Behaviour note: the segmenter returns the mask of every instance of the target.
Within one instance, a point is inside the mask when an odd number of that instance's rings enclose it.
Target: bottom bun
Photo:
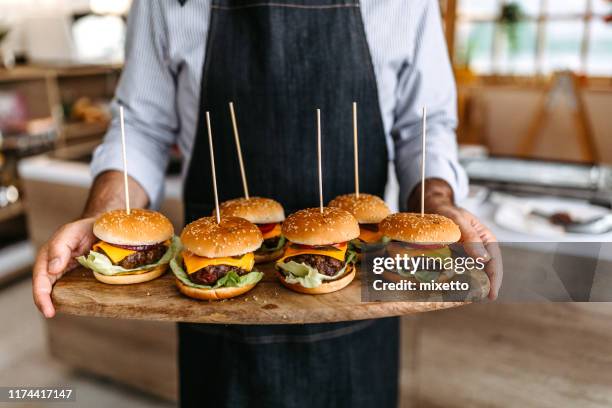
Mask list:
[[[121,275],[110,276],[101,274],[94,271],[93,273],[95,278],[101,282],[106,284],[117,285],[121,285],[141,283],[153,280],[164,274],[168,268],[168,264],[162,264],[152,269],[142,273]]]
[[[259,255],[256,251],[254,254],[255,258],[255,263],[258,264],[270,262],[274,261],[281,258],[284,252],[284,247],[272,252],[265,252]]]
[[[180,292],[185,295],[192,298],[202,300],[219,300],[231,298],[238,296],[247,292],[254,288],[257,283],[240,287],[224,287],[212,289],[204,289],[191,287],[184,284],[180,280],[176,279],[177,286]]]
[[[356,275],[356,269],[352,264],[349,269],[341,278],[331,281],[324,282],[319,286],[315,288],[307,288],[298,283],[289,283],[285,280],[285,276],[281,272],[277,271],[277,274],[281,283],[286,287],[296,292],[313,295],[331,293],[342,289],[349,285],[354,279]]]

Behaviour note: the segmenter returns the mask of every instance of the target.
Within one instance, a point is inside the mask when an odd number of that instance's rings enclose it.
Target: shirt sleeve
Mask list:
[[[113,119],[101,145],[94,152],[91,168],[94,177],[107,170],[123,170],[122,151],[119,115],[119,103],[124,107],[125,129],[128,174],[142,186],[147,193],[151,208],[159,208],[164,191],[165,170],[168,164],[169,150],[176,140],[179,127],[179,122],[175,102],[175,75],[172,71],[167,54],[166,32],[158,3],[145,0],[135,0],[130,11],[126,35],[125,64],[111,107]]]
[[[439,178],[445,180],[453,190],[455,199],[460,200],[467,195],[468,180],[465,172],[459,163],[455,130],[457,124],[456,101],[456,89],[442,28],[438,2],[426,0],[415,32],[414,47],[411,60],[407,62],[400,72],[396,94],[397,99],[394,124],[391,132],[394,143],[396,171],[400,188],[400,209],[405,210],[409,195],[421,180],[422,107],[427,108],[426,178]]]

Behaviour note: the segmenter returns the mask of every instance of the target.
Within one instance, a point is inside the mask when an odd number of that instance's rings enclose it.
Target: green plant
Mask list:
[[[510,2],[503,5],[501,9],[500,15],[497,21],[506,33],[511,52],[516,52],[519,46],[518,41],[518,27],[523,17],[523,12],[519,4],[515,2]]]

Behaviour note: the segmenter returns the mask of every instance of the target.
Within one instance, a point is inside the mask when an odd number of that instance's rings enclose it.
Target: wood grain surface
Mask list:
[[[181,295],[175,286],[173,275],[170,271],[156,280],[140,284],[120,286],[103,284],[95,280],[91,271],[83,268],[78,268],[68,273],[57,282],[51,294],[57,311],[74,315],[166,321],[230,324],[269,324],[334,322],[404,315],[456,307],[465,304],[461,302],[362,302],[359,276],[346,288],[337,292],[321,295],[305,295],[293,292],[280,285],[276,278],[271,264],[258,267],[265,274],[262,280],[252,291],[236,298],[220,301],[199,301]]]

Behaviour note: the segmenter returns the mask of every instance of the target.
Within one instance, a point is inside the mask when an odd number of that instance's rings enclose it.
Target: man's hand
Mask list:
[[[472,214],[463,208],[457,207],[454,203],[452,189],[445,181],[438,179],[426,179],[425,209],[426,213],[435,213],[443,215],[451,219],[459,226],[462,236],[462,243],[467,254],[474,258],[482,257],[487,263],[485,271],[489,277],[491,287],[488,297],[492,300],[496,299],[502,282],[503,270],[501,266],[501,254],[495,235]],[[419,184],[414,190],[410,196],[408,203],[408,208],[413,211],[420,212],[420,206],[421,188]]]
[[[47,243],[43,245],[38,254],[33,271],[33,295],[35,304],[45,317],[49,318],[55,316],[55,310],[51,300],[51,291],[54,283],[66,272],[74,268],[77,264],[74,258],[84,254],[90,249],[96,239],[92,232],[94,218],[86,218],[66,225],[60,228]]]
[[[98,176],[93,183],[82,219],[63,226],[40,248],[33,270],[33,292],[34,302],[46,318],[54,317],[55,311],[51,299],[52,285],[66,272],[78,265],[74,258],[86,254],[96,240],[93,234],[93,226],[96,216],[110,210],[125,207],[123,191],[123,173],[118,171],[108,171]],[[148,204],[148,197],[144,189],[132,178],[128,177],[130,200],[135,208],[145,208]]]

